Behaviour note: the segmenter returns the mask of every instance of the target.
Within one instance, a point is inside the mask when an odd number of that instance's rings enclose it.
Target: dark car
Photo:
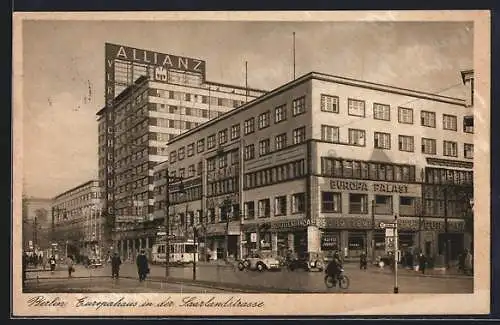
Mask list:
[[[307,271],[319,271],[319,272],[323,271],[325,267],[325,263],[323,254],[319,253],[306,253],[299,256],[288,261],[288,270],[292,271],[300,269]]]

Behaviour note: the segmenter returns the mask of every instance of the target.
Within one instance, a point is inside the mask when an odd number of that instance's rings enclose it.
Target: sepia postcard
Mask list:
[[[293,12],[147,12],[13,13],[13,184],[11,308],[13,317],[152,316],[264,316],[488,314],[490,310],[490,15],[488,11],[383,11]]]

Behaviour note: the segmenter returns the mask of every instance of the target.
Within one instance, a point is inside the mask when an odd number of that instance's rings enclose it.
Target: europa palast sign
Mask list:
[[[359,181],[337,180],[332,179],[330,182],[330,187],[332,190],[349,191],[375,192],[390,193],[402,193],[402,194],[416,191],[418,190],[406,184],[379,182],[365,182]]]

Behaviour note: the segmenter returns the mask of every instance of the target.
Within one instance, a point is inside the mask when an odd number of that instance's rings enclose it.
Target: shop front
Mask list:
[[[209,260],[225,259],[226,239],[227,241],[227,252],[229,258],[239,258],[239,246],[240,226],[239,222],[230,222],[228,226],[226,223],[209,224],[206,226],[207,246],[207,256]]]

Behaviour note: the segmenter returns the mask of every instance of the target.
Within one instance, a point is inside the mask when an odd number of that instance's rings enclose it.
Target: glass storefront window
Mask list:
[[[365,244],[365,235],[363,234],[351,233],[348,236],[348,251],[349,257],[359,257],[363,251],[364,253],[366,249]]]

